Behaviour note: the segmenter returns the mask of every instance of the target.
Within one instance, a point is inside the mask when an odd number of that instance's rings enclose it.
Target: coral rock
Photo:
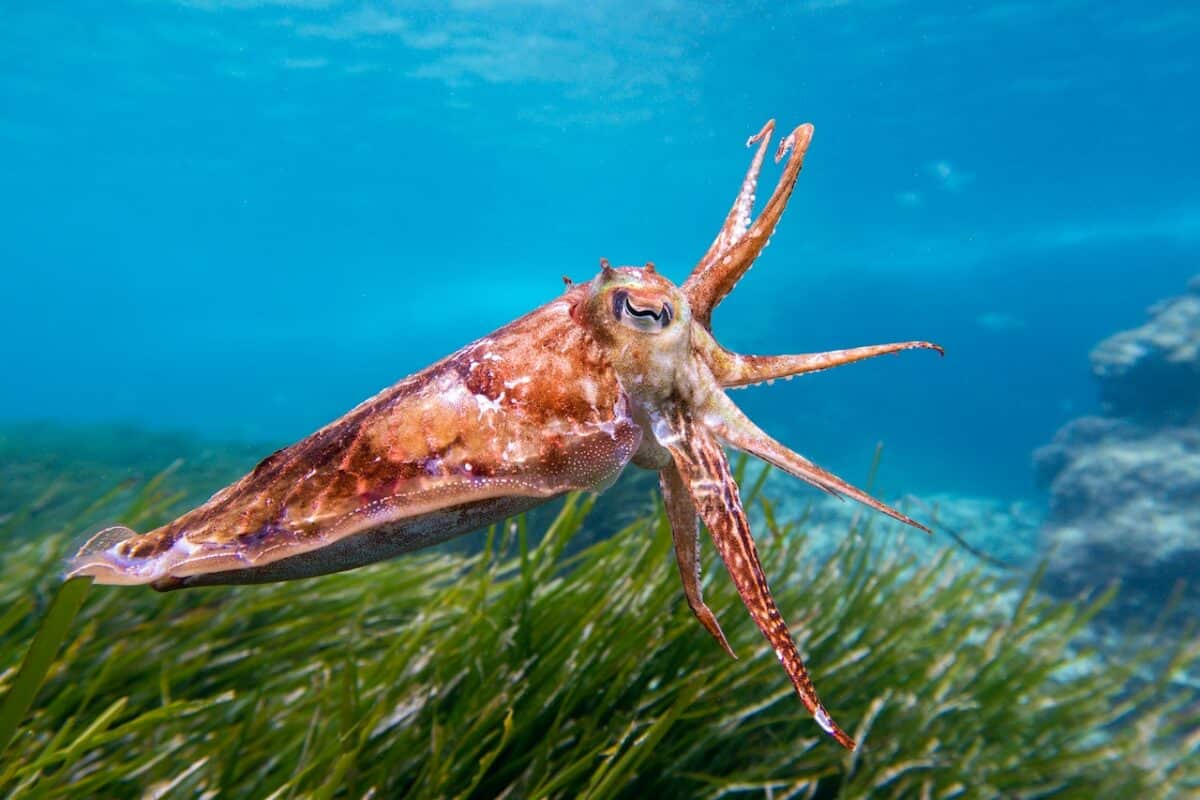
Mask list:
[[[1035,452],[1035,461],[1050,490],[1050,507],[1042,539],[1048,550],[1049,587],[1067,594],[1120,579],[1126,604],[1160,606],[1178,580],[1200,575],[1200,430],[1192,428],[1145,429],[1112,420],[1085,418],[1072,422],[1057,435],[1053,443]]]
[[[1196,425],[1200,396],[1200,275],[1189,283],[1189,294],[1157,303],[1150,311],[1153,319],[1141,327],[1113,335],[1096,346],[1091,358],[1108,417],[1081,417],[1065,425],[1050,443],[1033,453],[1039,483],[1050,490],[1049,511],[1041,536],[1049,560],[1047,588],[1066,595],[1119,579],[1124,587],[1115,610],[1159,611],[1180,580],[1191,582],[1182,595],[1187,606],[1200,607],[1200,470],[1200,426]]]
[[[1184,421],[1194,416],[1200,404],[1200,275],[1190,281],[1188,294],[1159,302],[1150,308],[1151,320],[1140,327],[1118,333],[1101,342],[1091,353],[1092,370],[1100,385],[1101,397],[1107,411],[1115,415],[1159,421]]]

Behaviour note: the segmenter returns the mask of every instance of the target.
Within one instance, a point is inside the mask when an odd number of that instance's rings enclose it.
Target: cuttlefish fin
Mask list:
[[[788,628],[775,603],[761,565],[729,463],[718,441],[703,428],[693,425],[684,414],[676,414],[675,419],[662,426],[673,428],[668,436],[659,436],[660,441],[669,451],[695,508],[705,523],[724,563],[752,619],[775,651],[802,702],[820,726],[845,748],[854,749],[855,741],[837,725],[822,704]]]
[[[697,515],[686,486],[676,466],[672,463],[660,471],[660,484],[670,524],[677,564],[687,601],[694,615],[717,642],[732,658],[737,658],[712,611],[703,600],[701,585],[701,574]]]
[[[737,449],[755,456],[812,485],[839,498],[848,497],[908,525],[929,533],[930,529],[925,526],[785,447],[756,426],[723,392],[714,392],[710,400],[710,409],[703,422],[720,439]]]
[[[778,162],[791,150],[791,154],[772,194],[758,217],[749,221],[756,183],[764,154],[775,124],[771,120],[748,144],[760,143],[737,198],[718,236],[681,287],[688,301],[694,319],[706,328],[711,328],[711,311],[727,296],[763,250],[781,218],[799,175],[813,132],[812,124],[802,124],[781,140],[774,159]]]

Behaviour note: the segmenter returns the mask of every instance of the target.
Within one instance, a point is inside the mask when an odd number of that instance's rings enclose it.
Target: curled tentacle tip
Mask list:
[[[746,143],[746,147],[750,147],[766,138],[768,138],[772,135],[775,124],[775,119],[769,119],[758,133],[748,138]]]
[[[786,137],[780,141],[775,157],[775,162],[779,163],[790,150],[794,150],[794,156],[798,158],[804,155],[814,132],[814,126],[810,123],[804,123],[796,128]]]
[[[905,349],[910,349],[914,348],[921,349],[927,349],[935,351],[941,356],[945,356],[945,352],[942,346],[932,342],[926,341],[913,341],[908,343]]]

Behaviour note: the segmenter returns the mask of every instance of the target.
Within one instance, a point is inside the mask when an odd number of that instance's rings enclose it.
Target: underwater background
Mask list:
[[[157,524],[236,478],[263,456],[312,432],[379,390],[560,294],[563,277],[590,280],[602,256],[622,265],[651,262],[681,283],[716,234],[751,158],[744,142],[772,117],[782,132],[811,121],[817,129],[793,198],[768,248],[713,317],[717,340],[739,353],[797,353],[912,339],[938,341],[947,355],[911,352],[736,393],[735,400],[765,430],[819,464],[936,525],[932,542],[875,522],[886,538],[865,548],[897,589],[950,546],[955,564],[1019,586],[1042,563],[1050,576],[1036,595],[1071,600],[1122,582],[1106,610],[1071,630],[1103,655],[1133,647],[1144,661],[1117,686],[1083,691],[1121,703],[1153,684],[1152,698],[1193,715],[1165,725],[1155,794],[1196,789],[1200,774],[1172,772],[1196,747],[1196,660],[1162,661],[1192,640],[1200,595],[1200,282],[1200,84],[1200,7],[1190,2],[1119,4],[1070,0],[983,3],[832,0],[780,3],[487,1],[430,3],[299,0],[186,0],[182,2],[10,3],[0,12],[0,298],[0,532],[7,543],[57,542],[7,558],[2,596],[14,598],[0,622],[14,669],[46,605],[59,557],[102,521]],[[762,536],[782,518],[810,531],[812,552],[836,561],[862,515],[783,475],[770,475],[752,520]],[[95,646],[139,629],[168,663],[169,628],[196,601],[96,590]],[[582,542],[591,544],[653,512],[645,473],[598,502]],[[295,587],[231,590],[219,596],[267,605],[263,620],[322,591],[353,593],[342,577]],[[44,761],[0,762],[0,788],[38,790],[28,776],[53,774],[89,748],[79,743]],[[266,770],[257,785],[226,769],[215,783],[198,766],[190,785],[251,796],[286,783]],[[114,488],[133,493],[179,458],[164,493],[101,508],[92,502]],[[426,774],[412,786],[431,796],[491,792],[447,772],[441,785]],[[1134,725],[1118,715],[1064,737],[1113,732],[1111,758]],[[917,791],[920,785],[845,780],[843,795]],[[641,764],[595,791],[649,791]],[[817,602],[794,588],[783,614],[798,624]],[[714,756],[696,749],[672,763],[685,778]],[[824,761],[793,785],[832,791]],[[833,706],[831,668],[810,651],[818,684]],[[898,546],[920,556],[891,573],[884,553]],[[142,711],[168,699],[151,669]],[[1020,599],[1011,586],[976,600],[985,605]],[[1087,797],[1099,784],[1045,779]],[[753,785],[782,790],[765,761]],[[516,791],[566,792],[522,777]],[[759,186],[760,203],[779,173],[768,163]],[[1061,774],[1097,774],[1100,755]],[[125,773],[108,791],[150,785]],[[788,575],[767,563],[772,584],[787,592]],[[679,588],[665,550],[656,571]],[[763,685],[783,692],[783,678],[763,669]],[[362,778],[342,795],[386,785]],[[624,753],[598,730],[594,747]],[[864,718],[869,698],[840,716]],[[654,790],[693,795],[668,780]],[[220,689],[254,682],[252,669]],[[913,666],[945,655],[923,650]],[[392,728],[372,728],[374,748]],[[724,727],[706,747],[735,735]]]
[[[898,490],[1030,493],[1029,454],[1067,420],[1098,407],[1085,357],[1099,338],[1141,322],[1147,304],[1182,290],[1200,242],[1196,10],[1193,4],[1005,3],[596,4],[247,2],[10,4],[0,42],[0,146],[6,310],[0,321],[0,357],[6,365],[0,418],[113,421],[265,443],[299,439],[376,391],[559,294],[562,276],[590,279],[602,255],[617,263],[655,262],[671,279],[682,280],[714,237],[750,159],[743,142],[771,117],[785,129],[811,121],[817,130],[795,197],[768,251],[717,314],[715,328],[724,345],[743,352],[802,352],[919,337],[944,344],[945,361],[909,354],[738,396],[758,422],[824,466],[862,476],[876,441],[887,442],[886,481]]]

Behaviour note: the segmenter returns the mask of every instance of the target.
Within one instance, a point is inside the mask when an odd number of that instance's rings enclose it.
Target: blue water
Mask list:
[[[1195,4],[813,2],[794,4],[606,3],[464,2],[436,5],[201,0],[182,3],[7,3],[0,28],[0,297],[0,420],[115,421],[265,442],[296,440],[384,386],[558,294],[561,275],[589,279],[602,255],[622,264],[652,261],[681,281],[719,228],[750,155],[741,145],[771,116],[784,128],[811,120],[817,131],[796,195],[770,247],[714,319],[720,341],[743,352],[799,352],[913,338],[940,341],[947,358],[916,352],[733,395],[765,428],[816,461],[861,481],[876,441],[886,442],[884,481],[889,491],[964,491],[1012,497],[1032,492],[1030,452],[1066,420],[1097,407],[1086,354],[1100,337],[1141,322],[1144,305],[1180,290],[1200,263],[1199,11]]]

